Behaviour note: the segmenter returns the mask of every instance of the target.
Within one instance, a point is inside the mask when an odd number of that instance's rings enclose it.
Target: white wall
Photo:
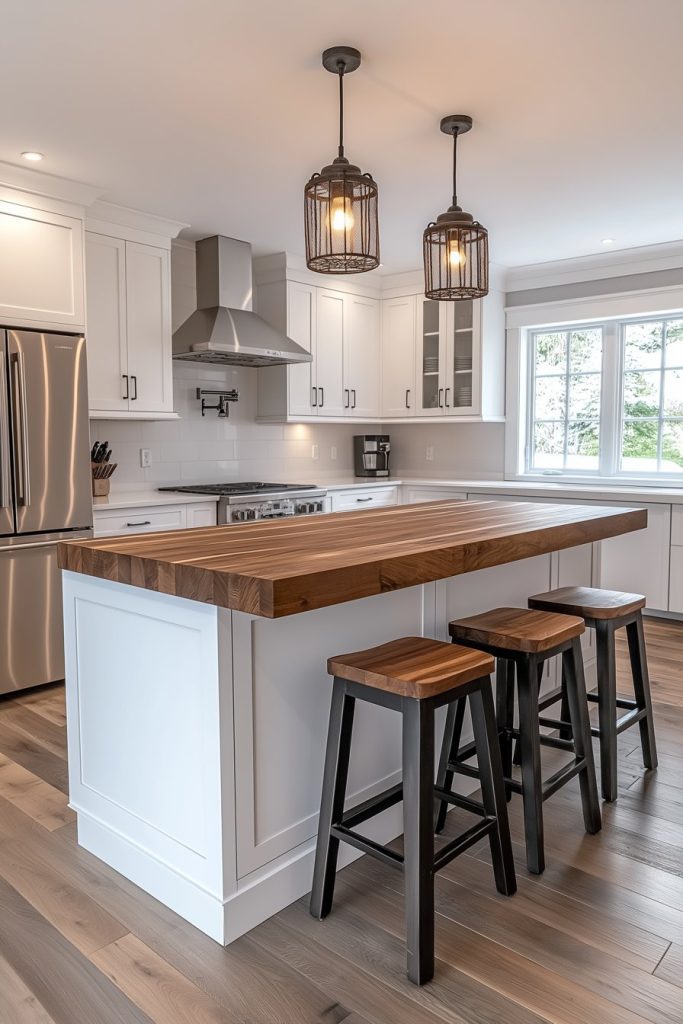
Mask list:
[[[504,455],[505,423],[459,424],[436,424],[422,423],[390,426],[383,428],[390,433],[392,444],[392,471],[395,476],[432,478],[439,477],[458,479],[502,479],[504,472]],[[433,461],[426,461],[426,447],[433,447]]]
[[[112,480],[112,490],[127,490],[183,481],[206,482],[273,479],[277,482],[311,482],[332,477],[353,475],[352,435],[374,430],[365,424],[277,425],[256,423],[257,370],[249,368],[205,368],[198,364],[176,363],[174,367],[174,407],[181,419],[172,421],[91,421],[91,439],[110,441],[118,468]],[[196,307],[194,247],[182,242],[172,248],[172,293],[174,330]],[[240,400],[230,405],[229,419],[220,419],[215,412],[207,412],[203,419],[195,393],[197,386],[209,388],[238,388]],[[140,468],[141,447],[152,449],[152,467],[145,469]],[[337,446],[337,461],[331,459],[331,446]],[[318,460],[312,458],[312,447],[318,445]]]

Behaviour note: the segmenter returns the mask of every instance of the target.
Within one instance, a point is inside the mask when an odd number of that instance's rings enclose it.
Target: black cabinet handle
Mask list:
[[[344,389],[345,395],[345,408],[348,409],[350,405],[350,393],[348,388]]]
[[[122,374],[122,379],[125,380],[126,387],[126,391],[122,398],[127,401],[129,397],[129,378],[128,374]]]
[[[356,499],[357,502],[369,502],[373,500],[371,495],[367,497],[359,498]]]
[[[405,396],[405,403],[406,409],[410,409],[411,408],[409,400],[410,394],[411,389],[406,389]]]
[[[443,389],[439,387],[438,394],[438,406],[439,408],[443,408]]]
[[[317,387],[312,387],[312,400],[311,404],[313,408],[317,408]]]
[[[321,387],[319,388],[320,394],[320,408],[324,408],[324,389],[325,388]]]
[[[351,389],[352,399],[352,409],[356,409],[356,391],[355,389]]]
[[[445,391],[445,407],[449,409],[449,397],[450,387],[447,387]]]
[[[151,525],[151,521],[142,521],[144,522],[133,523],[129,522],[125,525],[130,528]]]
[[[132,375],[131,378],[134,388],[134,392],[132,396],[131,395],[131,400],[137,400],[138,396],[137,385],[137,379],[136,375]]]

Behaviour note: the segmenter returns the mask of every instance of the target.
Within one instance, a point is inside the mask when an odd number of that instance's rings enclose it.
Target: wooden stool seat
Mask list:
[[[454,642],[460,641],[470,644],[482,644],[486,647],[533,654],[545,652],[579,636],[585,631],[583,618],[551,611],[534,611],[526,609],[502,607],[477,615],[453,621],[449,624],[449,632]]]
[[[328,660],[327,667],[331,675],[406,697],[423,699],[443,693],[492,673],[494,669],[494,658],[484,653],[448,643],[421,637],[408,637],[398,639],[367,650],[333,657]]]
[[[587,626],[595,631],[597,661],[598,693],[588,693],[588,700],[598,702],[599,725],[592,727],[592,734],[600,738],[602,795],[606,801],[616,801],[618,793],[618,773],[617,738],[620,733],[634,725],[639,724],[644,766],[653,771],[657,766],[657,754],[642,616],[647,599],[639,594],[584,587],[565,587],[546,593],[535,595],[529,599],[529,607],[536,610],[566,612],[582,616]],[[634,689],[635,699],[617,695],[615,632],[622,628],[626,629]],[[545,695],[540,705],[541,710],[562,699],[561,719],[566,722],[566,694],[563,687]],[[572,733],[566,726],[559,733],[565,738]],[[619,709],[627,712],[618,716]]]
[[[578,586],[559,588],[553,591],[532,596],[528,602],[530,608],[575,615],[590,620],[609,620],[632,614],[645,606],[646,600],[643,595]]]

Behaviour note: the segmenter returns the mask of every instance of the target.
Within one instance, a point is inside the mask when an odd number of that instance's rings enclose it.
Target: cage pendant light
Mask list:
[[[337,46],[323,51],[322,62],[326,70],[339,76],[339,144],[337,157],[318,173],[314,173],[305,186],[304,203],[306,262],[309,269],[318,273],[331,274],[364,273],[379,266],[378,193],[377,184],[369,173],[362,173],[359,167],[350,163],[344,154],[344,75],[354,71],[360,66],[361,56],[359,50],[346,46]]]
[[[453,136],[453,190],[452,205],[425,229],[423,237],[425,284],[425,296],[438,300],[458,300],[480,298],[488,293],[489,260],[488,255],[488,231],[458,205],[456,181],[458,136],[470,130],[472,126],[472,118],[466,115],[450,115],[442,119],[440,126],[442,132]]]

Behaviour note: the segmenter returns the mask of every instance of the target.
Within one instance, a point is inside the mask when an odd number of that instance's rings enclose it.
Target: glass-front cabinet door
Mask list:
[[[418,296],[417,305],[417,344],[416,415],[435,416],[444,415],[445,388],[444,379],[447,339],[443,303]]]
[[[447,304],[446,319],[447,347],[446,353],[445,407],[448,414],[471,414],[476,411],[479,367],[479,329],[480,303],[473,300],[462,300]]]

